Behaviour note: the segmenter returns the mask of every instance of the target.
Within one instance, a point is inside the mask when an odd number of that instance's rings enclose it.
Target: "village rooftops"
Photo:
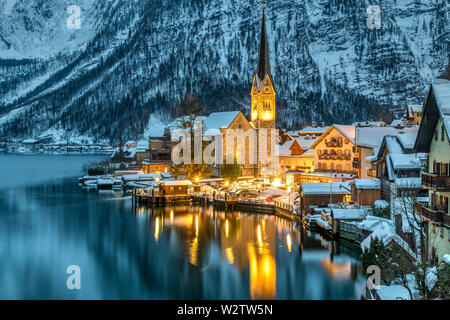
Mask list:
[[[359,208],[361,209],[337,209],[333,208],[331,209],[333,216],[334,219],[343,220],[360,220],[364,219],[367,215],[367,209]]]
[[[399,140],[404,144],[406,148],[412,148],[418,131],[418,127],[416,126],[414,127],[403,128],[389,127],[366,127],[356,128],[356,142],[358,146],[364,147],[373,148],[381,146],[384,137],[388,135],[397,135]]]
[[[163,181],[160,183],[164,186],[193,186],[193,183],[191,181],[187,180],[175,180],[171,181]]]
[[[356,132],[356,128],[355,126],[345,125],[341,125],[333,124],[334,129],[335,128],[341,133],[351,142],[354,144],[355,142]]]
[[[379,121],[365,121],[355,122],[351,125],[353,126],[358,127],[383,127],[387,125],[382,121],[381,120]]]
[[[276,146],[278,153],[279,156],[291,156],[291,152],[290,148],[291,148],[295,140],[288,140],[290,141],[286,141],[284,144],[280,145],[277,144]]]
[[[436,79],[432,84],[426,100],[423,112],[422,119],[417,140],[416,140],[414,148],[416,152],[429,152],[429,150],[438,120],[441,118],[448,138],[450,135],[450,80],[446,79]]]
[[[308,126],[298,131],[298,134],[301,135],[315,134],[315,135],[319,134],[319,135],[325,132],[329,129],[329,126]]]
[[[139,140],[137,143],[136,148],[136,152],[145,152],[149,150],[150,149],[149,142],[148,140]]]
[[[162,177],[159,174],[155,173],[149,173],[147,174],[138,174],[122,175],[122,179],[125,181],[147,181],[159,179]]]
[[[421,161],[423,160],[424,155],[418,154],[389,154],[388,156],[390,159],[393,166],[394,170],[405,169],[419,169],[423,168]]]
[[[294,139],[299,143],[299,144],[302,149],[305,150],[309,149],[312,145],[317,139],[316,137],[304,136],[300,136]]]
[[[231,111],[227,112],[215,112],[210,114],[207,118],[204,124],[205,135],[221,135],[220,128],[228,128],[235,119],[239,115],[240,111]]]
[[[391,241],[395,242],[409,254],[415,258],[416,256],[414,252],[410,249],[408,244],[398,235],[395,233],[395,229],[393,225],[383,222],[378,225],[376,229],[361,243],[361,248],[365,251],[369,249],[372,239],[377,239],[383,242],[386,247]]]
[[[334,182],[330,183],[301,183],[301,190],[304,195],[316,195],[331,194],[329,193],[336,194],[348,195],[351,193],[349,183],[347,182]]]
[[[356,188],[362,190],[376,190],[381,189],[381,181],[378,179],[355,179],[349,182],[350,185],[355,185]]]

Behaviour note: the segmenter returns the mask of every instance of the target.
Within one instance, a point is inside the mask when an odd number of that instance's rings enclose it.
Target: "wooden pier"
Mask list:
[[[154,204],[158,205],[169,204],[178,204],[189,203],[192,201],[192,197],[190,194],[170,195],[165,194],[157,192],[156,193],[153,189],[151,194],[139,193],[135,187],[132,191],[132,202],[134,207],[140,204]]]

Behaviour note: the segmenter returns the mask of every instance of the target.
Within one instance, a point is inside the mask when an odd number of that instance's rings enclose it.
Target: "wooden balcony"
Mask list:
[[[352,165],[354,168],[361,168],[361,163],[359,159],[357,158],[353,158]]]
[[[425,219],[436,223],[440,223],[445,225],[450,226],[450,214],[444,209],[438,209],[429,207],[428,205],[417,202],[415,204],[415,212],[420,215]]]
[[[338,141],[329,141],[325,143],[327,147],[334,147],[338,148],[339,146],[339,148],[343,146],[343,143]]]
[[[436,191],[450,191],[450,177],[448,176],[442,176],[434,174],[426,173],[422,173],[422,186],[425,188],[430,189]]]

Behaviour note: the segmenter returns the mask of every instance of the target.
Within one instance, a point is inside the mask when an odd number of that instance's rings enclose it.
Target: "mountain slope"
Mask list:
[[[156,122],[167,121],[172,102],[185,92],[196,92],[214,110],[249,110],[251,79],[256,69],[261,13],[259,1],[177,0],[172,1],[152,0],[129,1],[115,0],[79,1],[83,12],[81,30],[68,30],[69,40],[62,44],[64,36],[54,36],[54,25],[64,25],[68,15],[64,10],[70,3],[64,0],[55,1],[56,5],[45,8],[46,1],[30,0],[24,12],[18,4],[6,21],[0,14],[0,37],[10,45],[0,47],[0,135],[5,139],[19,138],[69,131],[74,135],[115,141],[144,134],[158,134],[162,125]],[[267,23],[272,71],[277,91],[278,125],[293,128],[312,120],[344,123],[378,117],[405,107],[407,103],[422,103],[431,80],[443,70],[449,59],[449,36],[448,5],[446,0],[392,0],[380,1],[383,27],[379,30],[368,30],[366,9],[369,4],[356,0],[318,2],[313,0],[272,0],[267,10]],[[30,17],[33,31],[25,31],[23,19],[13,19],[16,15]],[[51,23],[39,22],[43,13],[36,7],[57,12],[47,18]],[[43,34],[51,45],[32,40],[36,33]],[[32,43],[36,50],[30,50],[22,43]],[[53,48],[47,51],[39,50],[39,45]],[[20,60],[10,60],[18,51]]]

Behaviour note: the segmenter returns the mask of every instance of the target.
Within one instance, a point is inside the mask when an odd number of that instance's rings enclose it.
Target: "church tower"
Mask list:
[[[258,64],[256,74],[254,75],[251,93],[251,120],[256,128],[275,128],[276,114],[276,94],[270,69],[269,51],[266,28],[265,15],[265,5],[263,0],[262,19]]]

